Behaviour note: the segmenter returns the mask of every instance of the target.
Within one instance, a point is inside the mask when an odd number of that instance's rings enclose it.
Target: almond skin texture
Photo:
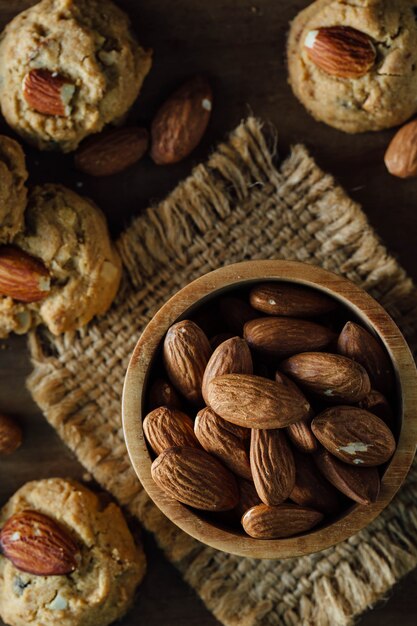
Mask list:
[[[337,346],[337,350],[340,354],[350,358],[359,363],[366,369],[373,388],[383,393],[389,393],[393,386],[393,374],[391,364],[387,354],[377,339],[369,332],[354,322],[347,322],[339,336]]]
[[[286,428],[286,432],[293,445],[300,451],[308,454],[314,452],[318,447],[318,442],[311,429],[311,421],[313,416],[313,412],[311,408],[308,416],[304,419],[290,425]],[[294,382],[278,370],[275,375],[275,381],[286,386],[293,390],[305,401],[307,400],[304,395]]]
[[[375,64],[376,52],[373,42],[368,35],[351,27],[335,25],[337,26],[324,27],[308,32],[304,42],[304,48],[309,58],[315,65],[328,74],[341,78],[358,78],[368,73]]]
[[[323,476],[316,467],[312,457],[295,452],[294,457],[296,470],[294,487],[289,497],[293,501],[297,504],[315,509],[325,514],[334,514],[340,509],[339,496],[337,491]]]
[[[0,413],[0,455],[7,455],[12,453],[19,448],[22,442],[22,430],[19,424],[11,417]]]
[[[112,175],[122,171],[136,162],[146,153],[149,141],[149,136],[146,128],[132,127],[124,127],[110,130],[90,138],[78,149],[75,155],[74,160],[76,168],[84,173],[98,177]]]
[[[51,518],[36,511],[26,510],[14,515],[7,520],[0,533],[0,546],[2,554],[11,561],[16,568],[25,572],[41,576],[64,575],[74,571],[80,558],[78,547],[67,531]]]
[[[211,348],[205,333],[193,322],[189,320],[184,320],[173,325],[168,331],[164,341],[163,350],[163,358],[168,377],[174,386],[186,399],[194,404],[202,404],[202,398],[201,389],[204,372],[211,354]]]
[[[187,447],[173,447],[163,452],[153,463],[151,469],[152,476],[159,487],[171,496],[182,503],[201,510],[212,511],[226,511],[234,508],[239,500],[239,493],[236,481],[232,473],[228,470],[216,459],[203,450]]]
[[[325,327],[309,321],[296,319],[273,317],[265,317],[253,320],[245,324],[244,331],[244,337],[251,348],[266,355],[278,358],[282,358],[303,352],[320,350],[328,347],[335,338],[334,332]]]
[[[63,76],[45,69],[34,69],[27,74],[24,80],[23,89],[23,95],[30,108],[42,114],[56,116],[67,116],[70,112],[70,102],[75,90],[75,86]]]
[[[369,505],[377,500],[380,488],[380,480],[377,468],[373,467],[356,467],[347,464],[341,461],[332,455],[325,449],[321,449],[314,457],[314,461],[322,474],[336,489],[359,504]]]
[[[252,428],[281,428],[306,417],[311,407],[306,400],[302,401],[293,391],[278,383],[261,377],[241,374],[228,374],[209,381],[207,393],[210,407],[224,419],[240,426]]]
[[[245,438],[234,435],[229,428],[229,426],[239,427],[230,424],[215,414],[212,409],[207,407],[198,412],[194,425],[194,431],[197,438],[202,447],[209,453],[217,457],[227,467],[235,474],[244,478],[251,479],[252,477],[248,455],[245,444]]]
[[[18,248],[11,246],[2,246],[0,249],[0,295],[10,297],[17,301],[29,303],[40,301],[46,297],[50,290],[50,276],[48,271],[42,262]]]
[[[247,302],[238,298],[231,296],[225,296],[219,300],[219,308],[220,314],[226,325],[232,332],[242,336],[244,325],[250,320],[258,318],[259,316],[258,312],[251,307]]]
[[[148,414],[143,421],[143,428],[146,438],[154,452],[158,455],[168,448],[176,446],[191,446],[200,447],[194,433],[194,427],[193,422],[189,416],[178,410],[166,407],[159,407]]]
[[[207,388],[209,381],[221,375],[234,373],[245,374],[253,374],[253,366],[251,354],[248,346],[245,340],[239,337],[233,337],[220,344],[215,350],[209,360],[203,376],[202,387],[202,394],[206,403],[208,402],[207,395]]]
[[[253,308],[265,314],[277,316],[285,316],[298,318],[311,317],[326,314],[334,310],[337,306],[336,302],[331,298],[320,292],[306,287],[284,283],[277,283],[271,282],[258,285],[251,290],[250,295],[250,302]]]
[[[149,396],[149,406],[150,410],[163,406],[165,406],[180,410],[182,409],[182,402],[178,394],[172,384],[164,379],[160,378],[154,380],[150,387]]]
[[[312,430],[319,441],[330,453],[346,463],[358,466],[376,466],[384,463],[390,459],[396,448],[395,440],[391,432],[382,420],[373,414],[359,408],[347,406],[337,406],[326,410],[314,418],[312,422]]]
[[[254,538],[263,539],[276,539],[290,537],[308,531],[318,524],[323,519],[323,515],[319,512],[309,508],[299,506],[295,504],[285,503],[274,507],[262,504],[253,507],[246,512],[242,519],[242,525],[246,533]]]
[[[238,479],[238,484],[240,496],[239,502],[235,510],[239,522],[246,511],[255,506],[262,503],[257,492],[254,484],[252,480],[250,481],[243,479]]]
[[[294,487],[295,481],[295,467],[293,455],[290,447],[282,430],[274,429],[267,430],[261,429],[253,429],[251,435],[250,462],[254,484],[257,492],[263,503],[272,506],[280,504],[288,498]]]
[[[371,390],[371,384],[366,370],[358,363],[346,357],[330,353],[306,352],[294,356],[281,363],[280,368],[283,372],[291,377],[303,390],[310,392],[331,402],[354,403],[361,401]]]
[[[394,136],[388,147],[384,158],[386,167],[390,174],[402,178],[417,177],[417,120],[413,120],[400,128]]]
[[[196,76],[181,86],[162,106],[158,111],[152,123],[151,130],[152,143],[151,148],[151,156],[156,164],[172,164],[180,161],[189,155],[199,144],[206,130],[211,114],[213,97],[210,85],[204,76]]]
[[[372,390],[358,405],[360,407],[374,414],[384,421],[391,430],[393,430],[395,426],[395,420],[393,412],[385,396],[378,391]]]

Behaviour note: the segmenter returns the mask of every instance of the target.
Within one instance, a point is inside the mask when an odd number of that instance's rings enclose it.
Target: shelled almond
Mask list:
[[[341,514],[354,503],[368,505],[378,498],[383,467],[395,452],[395,402],[393,369],[388,355],[378,339],[349,316],[349,312],[328,295],[304,286],[273,281],[256,285],[249,291],[235,292],[212,301],[189,319],[179,321],[169,329],[163,343],[161,363],[155,365],[148,393],[149,412],[144,420],[143,429],[154,458],[151,474],[159,487],[173,498],[195,509],[208,512],[220,523],[239,524],[241,531],[256,539],[278,539],[308,532],[323,521]],[[205,320],[203,327],[214,331],[212,338],[207,336],[195,320]]]

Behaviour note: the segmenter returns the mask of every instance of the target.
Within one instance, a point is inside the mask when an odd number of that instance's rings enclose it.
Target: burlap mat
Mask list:
[[[124,374],[131,353],[143,327],[158,308],[178,289],[197,277],[224,264],[255,258],[286,258],[311,262],[345,275],[368,290],[388,309],[408,338],[414,351],[417,347],[417,292],[410,279],[379,241],[358,205],[351,201],[331,177],[318,168],[303,146],[297,145],[277,170],[274,164],[275,144],[266,137],[259,122],[249,118],[221,145],[205,165],[200,165],[164,202],[137,218],[117,242],[125,267],[124,286],[110,313],[81,333],[55,338],[39,332],[29,338],[34,367],[29,383],[32,394],[50,422],[88,471],[153,533],[166,554],[219,620],[228,625],[294,625],[335,626],[351,623],[352,617],[371,605],[417,563],[417,471],[414,467],[400,495],[370,528],[334,548],[309,557],[280,561],[261,561],[234,557],[204,546],[172,525],[148,499],[131,469],[123,441],[120,414],[120,401]]]

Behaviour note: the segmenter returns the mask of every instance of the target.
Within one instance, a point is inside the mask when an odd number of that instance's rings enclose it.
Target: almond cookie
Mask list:
[[[98,132],[109,122],[115,122],[125,114],[132,105],[151,66],[151,54],[140,47],[132,33],[128,16],[110,0],[42,0],[41,2],[21,13],[11,21],[2,34],[0,45],[0,105],[7,122],[24,138],[41,149],[60,149],[65,152],[74,150],[85,136]]]
[[[45,291],[36,299],[9,295],[0,297],[0,336],[5,337],[12,331],[22,334],[39,323],[44,323],[54,335],[80,328],[89,322],[94,316],[105,313],[111,304],[117,292],[121,276],[121,261],[110,240],[104,215],[91,201],[60,185],[49,184],[34,188],[30,194],[25,214],[24,228],[13,240],[13,251],[26,253],[42,264],[48,278],[43,281]],[[5,248],[0,248],[0,258],[4,253]]]
[[[25,156],[22,149],[18,143],[12,139],[6,136],[0,136],[0,243],[9,243],[13,237],[22,228],[23,222],[23,215],[26,204],[27,192],[25,185],[28,175],[25,163]]]
[[[417,23],[413,3],[406,0],[362,0],[352,3],[335,0],[317,0],[298,14],[291,26],[288,44],[288,59],[289,81],[296,96],[316,119],[349,133],[379,130],[401,124],[417,111]]]
[[[18,569],[5,556],[0,556],[0,615],[4,622],[12,626],[105,626],[124,615],[132,603],[135,590],[142,579],[146,569],[146,562],[142,547],[136,546],[120,509],[113,503],[104,503],[101,498],[76,482],[59,478],[29,482],[16,492],[0,512],[0,528],[14,515],[26,511],[32,511],[48,516],[53,524],[57,524],[69,538],[68,545],[76,546],[75,570],[65,575],[34,575]]]

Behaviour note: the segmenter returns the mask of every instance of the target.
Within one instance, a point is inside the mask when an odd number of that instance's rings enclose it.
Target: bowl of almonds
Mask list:
[[[258,558],[286,558],[317,552],[342,541],[366,526],[387,506],[406,477],[416,449],[417,425],[413,412],[417,402],[417,373],[412,355],[399,329],[381,306],[371,296],[346,279],[315,266],[289,261],[253,261],[227,266],[199,278],[173,296],[150,321],[137,344],[127,370],[123,396],[123,426],[129,456],[143,487],[160,510],[183,531],[208,545],[233,554]]]

